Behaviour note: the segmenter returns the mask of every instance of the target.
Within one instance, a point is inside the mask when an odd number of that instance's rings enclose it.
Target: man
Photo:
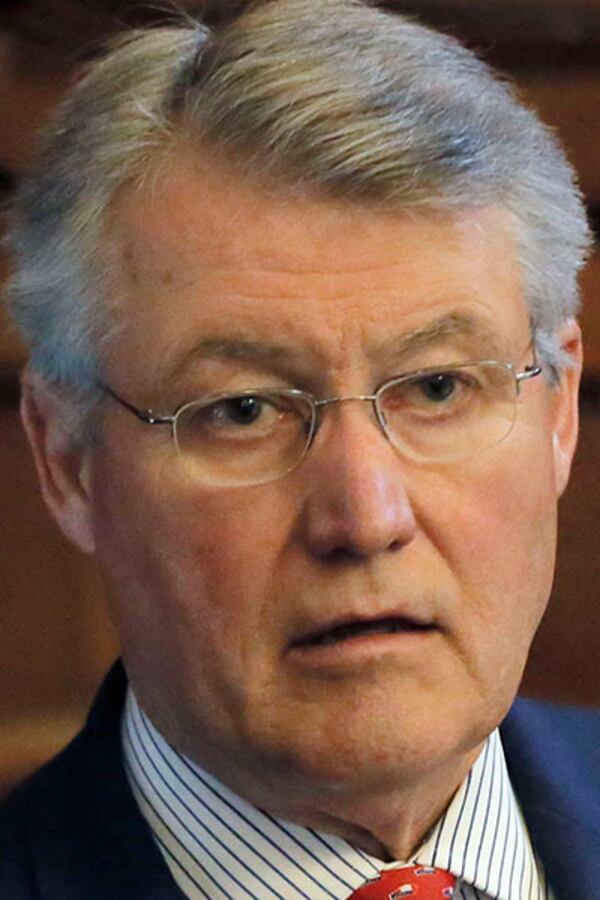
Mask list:
[[[508,715],[553,579],[557,500],[567,483],[577,432],[577,390],[581,364],[576,277],[588,244],[587,226],[572,173],[553,137],[479,61],[450,39],[354,0],[277,0],[256,4],[214,33],[192,23],[129,37],[97,63],[66,103],[33,176],[20,192],[12,237],[17,259],[11,306],[32,348],[21,405],[47,505],[68,538],[100,561],[121,641],[124,670],[112,672],[82,736],[9,801],[1,817],[0,894],[12,898],[344,898],[383,886],[389,898],[423,890],[428,877],[442,896],[504,900],[544,897],[590,900],[600,883],[598,716],[518,701]]]

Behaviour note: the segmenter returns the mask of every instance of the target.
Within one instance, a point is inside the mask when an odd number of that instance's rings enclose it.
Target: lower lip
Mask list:
[[[393,656],[400,662],[403,658],[407,663],[416,655],[420,656],[434,637],[441,632],[436,628],[430,628],[388,633],[357,635],[331,644],[306,644],[292,647],[288,652],[288,660],[305,669],[339,669],[374,661],[382,657]]]

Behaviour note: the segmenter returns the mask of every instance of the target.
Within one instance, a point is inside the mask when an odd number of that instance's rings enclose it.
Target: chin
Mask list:
[[[400,718],[383,714],[365,717],[359,722],[356,715],[346,718],[340,715],[327,727],[305,728],[261,754],[263,769],[280,775],[282,780],[310,793],[326,791],[339,795],[387,791],[408,786],[439,771],[461,767],[461,762],[477,750],[493,726],[488,729],[487,723],[472,728],[448,727],[425,716]]]

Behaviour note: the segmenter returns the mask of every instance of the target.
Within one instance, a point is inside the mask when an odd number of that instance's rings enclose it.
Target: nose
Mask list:
[[[304,538],[311,553],[323,559],[348,561],[370,558],[386,552],[398,551],[412,541],[416,532],[416,522],[403,475],[403,462],[373,419],[369,420],[363,404],[345,404],[328,411],[303,467],[302,477],[307,488],[302,525]]]

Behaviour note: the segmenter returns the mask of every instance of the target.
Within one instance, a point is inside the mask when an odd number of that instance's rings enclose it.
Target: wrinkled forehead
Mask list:
[[[180,154],[142,186],[121,194],[113,210],[110,240],[118,274],[120,315],[123,321],[117,354],[131,353],[133,362],[144,352],[143,344],[151,337],[161,370],[182,365],[197,345],[250,344],[268,340],[285,352],[309,355],[314,363],[371,343],[375,353],[387,338],[400,341],[415,332],[441,331],[436,322],[455,334],[461,321],[469,332],[525,340],[529,331],[509,216],[497,209],[475,208],[457,212],[411,212],[316,196],[303,190],[255,183],[225,163]]]
[[[279,265],[282,254],[292,269],[306,267],[306,250],[311,254],[308,262],[335,271],[338,264],[346,272],[351,257],[358,267],[367,266],[373,249],[378,257],[401,258],[402,247],[397,244],[398,227],[403,225],[407,234],[413,225],[416,234],[443,232],[447,248],[459,250],[479,237],[483,240],[492,232],[512,245],[514,226],[508,211],[477,205],[457,211],[429,209],[406,208],[392,203],[356,201],[350,197],[325,194],[322,190],[299,183],[277,182],[204,146],[200,151],[182,144],[172,155],[166,157],[143,181],[121,192],[113,207],[112,226],[129,274],[136,274],[135,263],[147,270],[149,264],[169,268],[170,276],[177,274],[177,261],[182,269],[195,264],[201,267],[209,256],[212,264],[227,264],[253,257]],[[337,244],[321,238],[334,231],[339,235]]]

